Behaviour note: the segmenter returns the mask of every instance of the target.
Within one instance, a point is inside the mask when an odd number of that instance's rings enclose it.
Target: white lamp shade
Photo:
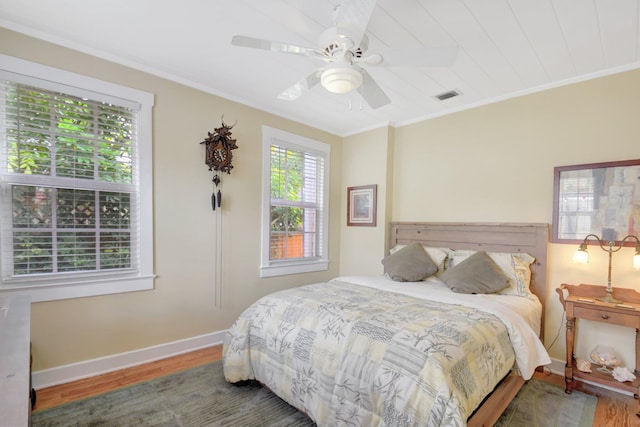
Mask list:
[[[640,254],[635,254],[633,258],[633,267],[638,270],[640,270]]]
[[[328,91],[341,94],[348,93],[358,88],[362,83],[362,73],[358,69],[347,63],[337,62],[338,63],[329,64],[323,71],[321,75],[321,83]]]
[[[587,251],[583,250],[577,250],[574,255],[573,258],[573,262],[577,264],[587,264],[589,259],[589,256]]]

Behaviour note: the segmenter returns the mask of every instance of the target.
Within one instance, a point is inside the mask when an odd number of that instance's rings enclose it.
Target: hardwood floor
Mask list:
[[[636,414],[640,409],[638,401],[632,397],[602,388],[577,381],[576,390],[599,397],[594,418],[593,427],[640,427],[640,419]],[[534,377],[541,380],[564,387],[564,377],[556,374],[547,374],[540,372],[535,372]]]
[[[85,379],[37,390],[35,410],[46,409],[61,404],[88,397],[122,387],[133,384],[219,360],[222,358],[222,346],[219,345],[133,367],[124,369]]]
[[[37,395],[36,410],[44,409],[129,385],[222,359],[222,346],[215,346],[134,367],[121,370],[82,380],[38,390]],[[593,427],[640,427],[640,419],[636,415],[639,409],[638,401],[631,397],[579,382],[576,389],[598,397]],[[564,378],[558,375],[536,372],[535,378],[564,387]]]

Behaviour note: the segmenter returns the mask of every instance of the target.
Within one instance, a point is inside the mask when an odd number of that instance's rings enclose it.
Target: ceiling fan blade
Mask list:
[[[232,45],[251,48],[284,53],[301,55],[304,56],[323,56],[323,54],[320,50],[290,44],[256,38],[240,35],[234,35],[231,41]]]
[[[358,47],[366,31],[367,27],[376,5],[376,0],[343,0],[336,9],[334,17],[335,24],[338,29],[338,34],[346,36],[353,41],[353,46]]]
[[[363,98],[372,109],[376,109],[390,103],[390,99],[388,97],[367,71],[362,69],[363,81],[361,85],[358,89],[358,91]]]
[[[278,95],[278,99],[292,101],[299,98],[304,92],[309,90],[319,83],[320,81],[321,68],[315,70],[311,73]]]
[[[354,62],[388,67],[401,66],[450,66],[454,64],[458,53],[458,47],[426,47],[422,48],[392,49],[382,50],[368,56],[354,59]]]

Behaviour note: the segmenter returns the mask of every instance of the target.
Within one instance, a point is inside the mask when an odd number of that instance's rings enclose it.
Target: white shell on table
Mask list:
[[[614,367],[620,365],[620,361],[617,356],[615,352],[612,348],[608,346],[598,345],[590,354],[592,361],[599,365],[606,367]]]
[[[613,369],[613,376],[617,381],[621,382],[630,381],[634,381],[637,377],[626,368],[621,367],[617,367]]]
[[[579,357],[576,361],[576,365],[577,369],[583,372],[592,372],[591,367],[591,363],[584,359],[580,358]]]

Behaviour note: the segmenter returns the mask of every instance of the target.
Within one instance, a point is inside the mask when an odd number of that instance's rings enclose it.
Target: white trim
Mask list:
[[[48,285],[40,285],[8,286],[0,287],[0,296],[5,295],[30,295],[32,302],[41,302],[68,299],[96,296],[130,292],[150,290],[154,289],[154,275],[141,276],[103,280],[89,280],[77,283],[71,283]]]
[[[213,346],[222,344],[227,330],[216,332],[132,351],[57,367],[33,372],[32,376],[33,388],[39,389],[90,377],[162,359]]]
[[[263,265],[260,269],[260,277],[270,277],[311,272],[320,271],[324,271],[328,269],[329,262],[325,260],[320,260],[318,261],[298,261],[292,262],[292,265]]]

